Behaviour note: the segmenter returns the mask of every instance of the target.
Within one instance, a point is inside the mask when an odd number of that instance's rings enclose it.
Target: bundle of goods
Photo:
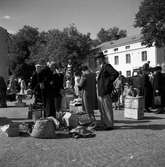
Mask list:
[[[126,96],[125,100],[125,104],[124,115],[126,118],[131,118],[135,119],[139,120],[137,119],[142,119],[144,116],[144,98],[141,96],[134,97],[132,96]]]
[[[64,116],[63,115],[63,119],[66,123],[67,127],[72,128],[70,129],[77,127],[78,125],[85,126],[90,126],[88,125],[92,124],[92,120],[90,118],[88,114],[84,113],[73,114],[69,112],[66,112]]]
[[[95,137],[96,135],[94,132],[94,130],[87,128],[89,127],[81,126],[77,126],[77,127],[71,130],[70,133],[73,137],[77,139],[78,138],[86,138]]]
[[[46,119],[41,119],[36,121],[34,127],[32,131],[31,136],[37,138],[44,138],[42,139],[55,138],[56,136],[56,129],[58,128],[59,124],[59,123],[55,118],[51,117],[50,117]]]
[[[78,113],[82,113],[83,112],[82,109],[82,99],[80,98],[76,98],[78,99],[74,99],[73,101],[70,101],[69,107],[69,111],[72,113],[76,113],[74,114]]]
[[[39,104],[30,104],[29,109],[29,117],[28,115],[29,119],[33,119],[35,121],[39,119],[44,117],[44,107],[42,103],[37,103]]]

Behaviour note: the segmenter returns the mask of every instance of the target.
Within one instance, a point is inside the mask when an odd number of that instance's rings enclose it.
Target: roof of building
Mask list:
[[[96,49],[100,48],[102,50],[110,49],[113,48],[125,45],[128,45],[134,43],[143,41],[142,40],[142,35],[133,35],[135,36],[130,36],[123,38],[119,38],[121,39],[111,41],[105,42],[99,45],[94,49]]]

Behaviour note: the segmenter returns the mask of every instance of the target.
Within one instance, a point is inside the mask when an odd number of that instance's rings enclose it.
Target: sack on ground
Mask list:
[[[42,120],[37,120],[32,131],[31,136],[37,138],[44,138],[42,139],[47,138],[55,138],[56,136],[56,132],[55,134],[56,128],[53,121],[49,119],[40,119]]]

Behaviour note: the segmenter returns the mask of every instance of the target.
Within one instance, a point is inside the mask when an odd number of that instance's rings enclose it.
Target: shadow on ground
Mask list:
[[[126,130],[131,129],[129,130],[138,129],[143,129],[148,130],[146,129],[151,130],[164,130],[165,128],[165,124],[151,124],[147,125],[136,125],[128,126],[130,125],[126,126],[128,125],[124,126],[126,125],[122,126],[115,126],[114,130],[115,129],[118,129],[123,130],[128,129]]]

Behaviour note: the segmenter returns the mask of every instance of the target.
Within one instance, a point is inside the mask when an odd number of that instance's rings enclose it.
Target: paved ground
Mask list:
[[[165,165],[165,115],[145,114],[145,119],[140,121],[124,119],[123,116],[123,111],[115,111],[115,129],[112,131],[96,131],[96,138],[84,139],[77,139],[67,138],[65,135],[63,138],[55,139],[36,139],[29,137],[21,137],[9,138],[2,134],[0,136],[0,167],[164,167]]]

